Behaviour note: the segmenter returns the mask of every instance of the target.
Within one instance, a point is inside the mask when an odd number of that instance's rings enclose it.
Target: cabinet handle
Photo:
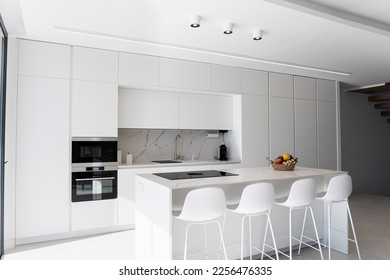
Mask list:
[[[100,178],[88,178],[78,179],[74,180],[77,182],[82,181],[87,181],[102,180],[113,180],[117,178],[113,177],[102,177]]]

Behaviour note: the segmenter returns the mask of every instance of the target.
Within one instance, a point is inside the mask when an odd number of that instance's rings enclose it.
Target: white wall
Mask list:
[[[357,193],[367,193],[390,196],[389,174],[390,166],[390,151],[389,147],[390,139],[390,124],[385,123],[387,118],[380,116],[381,110],[375,109],[373,102],[367,102],[368,95],[364,94],[345,92],[341,92],[340,96],[341,128],[341,138],[342,170],[348,171],[353,179],[353,191]]]

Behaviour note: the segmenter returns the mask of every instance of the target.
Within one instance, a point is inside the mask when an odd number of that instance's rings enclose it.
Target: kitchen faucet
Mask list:
[[[178,134],[175,139],[174,145],[175,147],[174,156],[174,160],[183,160],[184,157],[181,155],[182,151],[182,139],[180,135],[181,134]],[[178,150],[178,146],[179,144],[179,148]]]

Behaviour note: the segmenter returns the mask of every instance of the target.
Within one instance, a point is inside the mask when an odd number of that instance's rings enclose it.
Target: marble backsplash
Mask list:
[[[222,133],[216,138],[206,138],[206,131],[198,130],[158,130],[136,129],[119,129],[118,134],[118,150],[121,150],[122,154],[122,162],[125,162],[127,152],[133,154],[133,163],[147,163],[153,160],[172,159],[174,158],[175,148],[175,137],[180,134],[182,145],[181,155],[184,156],[184,160],[191,160],[194,154],[198,160],[214,160],[218,155],[218,148],[222,143]]]

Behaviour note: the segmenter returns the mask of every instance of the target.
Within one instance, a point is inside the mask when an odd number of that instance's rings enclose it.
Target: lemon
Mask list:
[[[288,154],[283,154],[283,157],[284,161],[290,160],[291,158],[292,157]]]

